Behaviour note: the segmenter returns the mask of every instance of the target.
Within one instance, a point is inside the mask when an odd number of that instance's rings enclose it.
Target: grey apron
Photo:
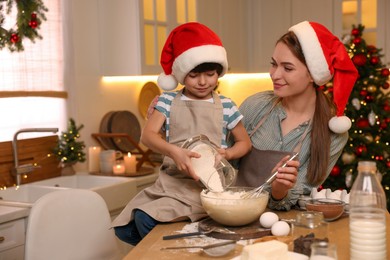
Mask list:
[[[251,151],[240,159],[238,176],[235,184],[236,186],[257,187],[263,184],[266,180],[272,173],[272,171],[280,160],[287,155],[292,155],[295,153],[300,151],[302,144],[303,140],[307,134],[308,130],[311,127],[308,126],[295,147],[292,152],[281,151],[273,150],[260,150],[252,146]],[[261,125],[265,122],[273,108],[275,107],[278,102],[277,100],[266,114],[258,123],[248,136],[251,137]]]
[[[120,214],[113,222],[113,226],[122,226],[128,224],[133,218],[133,209],[139,209],[145,212],[155,219],[162,222],[169,222],[187,220],[196,221],[207,216],[201,204],[200,197],[200,193],[203,188],[200,183],[195,181],[190,177],[184,174],[177,169],[172,159],[166,156],[161,167],[159,176],[155,183],[142,191],[132,200],[128,204]],[[196,100],[180,100],[183,91],[180,91],[172,101],[170,115],[169,142],[180,145],[187,139],[193,136],[201,134],[208,136],[211,141],[220,145],[222,139],[223,117],[223,108],[219,96],[213,92],[214,103]]]

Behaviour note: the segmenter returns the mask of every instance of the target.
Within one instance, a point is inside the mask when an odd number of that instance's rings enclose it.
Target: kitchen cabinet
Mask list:
[[[213,30],[220,38],[227,52],[228,59],[229,73],[237,73],[248,72],[248,58],[250,54],[249,38],[249,34],[252,30],[249,25],[248,13],[250,9],[251,0],[215,0],[211,1],[207,0],[197,0],[197,21],[204,24]]]
[[[336,8],[333,1],[313,0],[275,0],[271,1],[263,0],[254,0],[251,2],[250,15],[252,21],[250,27],[251,32],[250,37],[252,37],[251,42],[249,60],[249,72],[268,72],[273,51],[276,41],[293,25],[305,20],[318,22],[323,24],[332,31],[334,30],[333,21],[338,14],[334,12]]]
[[[13,260],[13,259],[17,260],[24,259],[25,230],[25,218],[21,218],[23,219],[18,219],[0,224],[0,260]]]

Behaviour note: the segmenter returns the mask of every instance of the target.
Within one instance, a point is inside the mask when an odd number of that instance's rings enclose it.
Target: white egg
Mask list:
[[[271,228],[273,224],[279,220],[279,218],[277,214],[272,212],[266,212],[261,215],[259,220],[262,227],[267,228]]]
[[[290,227],[288,223],[284,221],[278,221],[272,225],[271,230],[272,235],[277,236],[287,236],[290,232]]]

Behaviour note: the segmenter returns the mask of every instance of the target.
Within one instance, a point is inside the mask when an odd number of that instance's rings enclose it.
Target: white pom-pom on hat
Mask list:
[[[335,117],[337,116],[330,118],[328,125],[330,130],[334,132],[335,133],[339,134],[347,132],[351,127],[352,124],[350,119],[346,116],[341,116]]]
[[[314,81],[318,86],[322,86],[328,82],[333,78],[333,100],[337,107],[336,116],[329,121],[329,128],[334,132],[340,134],[348,131],[351,126],[351,121],[345,116],[343,116],[346,105],[353,87],[358,76],[358,71],[350,58],[343,43],[325,27],[323,25],[313,22],[304,21],[293,26],[288,30],[293,32],[297,37],[303,51],[308,69]]]
[[[166,75],[165,73],[161,73],[158,77],[157,79],[157,83],[159,86],[163,86],[163,89],[167,91],[169,91],[173,90],[178,86],[178,82],[174,76],[172,75]]]

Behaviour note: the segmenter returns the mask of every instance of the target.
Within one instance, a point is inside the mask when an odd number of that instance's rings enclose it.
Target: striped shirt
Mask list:
[[[235,103],[230,99],[222,95],[219,95],[223,108],[223,125],[222,132],[223,136],[220,144],[222,148],[226,148],[228,146],[226,142],[227,133],[231,130],[240,122],[243,117]],[[169,138],[170,112],[172,102],[175,97],[180,91],[175,92],[165,92],[160,95],[156,104],[155,109],[162,113],[166,117],[165,126],[164,124],[165,129],[166,137],[167,142],[169,142]],[[181,100],[188,100],[188,98],[185,98],[182,94]],[[208,100],[203,101],[208,103]],[[210,101],[212,102],[212,98]]]
[[[281,125],[282,120],[286,118],[286,112],[279,102],[272,110],[267,118],[251,137],[252,146],[260,150],[277,150],[281,151],[292,152],[294,148],[298,143],[306,129],[311,125],[307,122],[301,124],[283,137]],[[295,187],[289,190],[288,195],[283,199],[279,201],[270,200],[269,207],[278,210],[289,210],[297,201],[301,194],[309,194],[314,186],[308,183],[306,179],[308,164],[309,164],[311,139],[310,134],[312,129],[308,129],[308,132],[303,141],[299,156],[300,166],[298,170],[298,175]],[[273,93],[273,91],[266,91],[252,95],[245,100],[240,107],[240,111],[244,116],[243,123],[248,132],[251,133],[261,119],[268,113],[277,97]],[[330,156],[330,160],[327,171],[328,175],[339,157],[348,139],[348,133],[343,134],[331,134]],[[270,187],[267,188],[270,192]]]

